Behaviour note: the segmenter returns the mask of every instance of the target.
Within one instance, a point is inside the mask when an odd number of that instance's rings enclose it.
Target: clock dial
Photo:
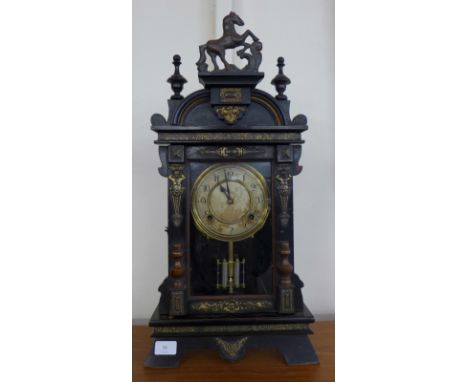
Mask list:
[[[267,185],[262,175],[252,167],[244,164],[218,164],[209,167],[198,177],[192,191],[192,215],[198,229],[209,237],[225,241],[238,241],[254,235],[265,223],[269,210],[269,197]]]

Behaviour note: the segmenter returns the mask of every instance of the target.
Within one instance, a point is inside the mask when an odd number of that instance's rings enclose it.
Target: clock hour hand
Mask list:
[[[230,199],[230,197],[228,193],[226,187],[225,189],[221,183],[219,186],[221,192],[224,193],[228,200]]]

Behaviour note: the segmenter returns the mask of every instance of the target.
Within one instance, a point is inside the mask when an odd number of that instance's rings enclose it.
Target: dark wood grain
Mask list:
[[[295,366],[287,366],[281,356],[274,351],[266,349],[260,349],[248,352],[243,359],[235,363],[230,363],[222,359],[213,351],[207,350],[201,351],[188,355],[181,363],[180,369],[152,369],[143,367],[144,360],[151,346],[151,328],[144,326],[133,326],[133,382],[155,381],[164,382],[169,381],[213,382],[266,381],[270,382],[283,381],[291,381],[298,382],[305,381],[324,382],[335,381],[334,365],[335,361],[334,348],[334,321],[321,321],[313,324],[312,328],[315,334],[310,337],[320,359],[320,365]]]

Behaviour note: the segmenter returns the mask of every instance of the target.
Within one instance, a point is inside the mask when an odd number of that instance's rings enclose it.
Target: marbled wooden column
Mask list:
[[[278,307],[279,313],[294,313],[294,286],[291,279],[291,275],[293,270],[293,266],[289,263],[289,257],[291,253],[288,241],[280,241],[280,263],[278,268],[280,276],[280,281],[278,287]]]
[[[170,274],[173,280],[171,289],[170,308],[170,312],[169,312],[171,316],[178,316],[185,315],[185,295],[186,287],[184,281],[185,269],[183,263],[183,259],[184,255],[181,243],[174,243],[171,250],[172,266],[170,269]]]

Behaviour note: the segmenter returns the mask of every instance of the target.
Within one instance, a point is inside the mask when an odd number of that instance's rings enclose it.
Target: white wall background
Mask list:
[[[200,88],[195,63],[198,59],[198,45],[219,36],[222,17],[233,9],[246,23],[239,31],[250,28],[263,42],[263,61],[260,68],[266,76],[258,88],[275,93],[270,81],[277,73],[276,62],[277,56],[284,56],[286,63],[285,72],[292,81],[286,92],[291,102],[291,116],[301,113],[308,117],[309,131],[304,134],[305,143],[301,163],[304,167],[302,174],[295,178],[295,269],[306,285],[303,289],[304,301],[318,318],[334,317],[334,0],[291,0],[287,2],[279,0],[217,0],[133,0],[133,271],[133,319],[149,319],[159,299],[157,288],[167,275],[167,239],[165,231],[167,211],[166,179],[158,175],[159,159],[153,140],[157,137],[150,129],[149,118],[155,111],[167,116],[167,100],[172,93],[166,80],[173,73],[172,56],[177,53],[182,57],[181,71],[188,81],[183,92],[184,96]]]

